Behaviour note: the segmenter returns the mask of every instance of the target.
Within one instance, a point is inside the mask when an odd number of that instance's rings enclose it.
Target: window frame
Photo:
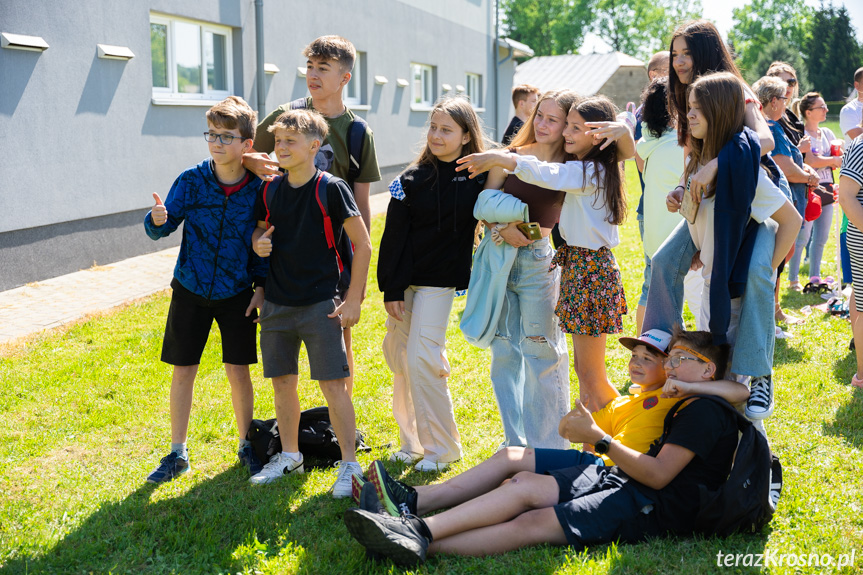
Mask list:
[[[411,109],[415,111],[426,111],[431,110],[437,97],[436,90],[436,67],[428,64],[424,64],[416,62],[411,62],[410,67],[411,101],[410,101]],[[416,78],[417,72],[419,72],[421,97],[417,102],[417,93]]]
[[[470,72],[466,72],[465,81],[465,94],[475,109],[482,109],[482,75]]]
[[[167,87],[159,87],[152,85],[152,40],[150,53],[151,61],[151,83],[153,104],[208,105],[219,102],[233,94],[233,29],[228,26],[158,13],[150,13],[149,24],[166,25],[166,45]],[[179,91],[176,55],[176,43],[175,26],[177,22],[194,25],[199,28],[199,46],[201,62],[201,93],[184,93]],[[206,33],[221,35],[226,39],[224,49],[226,90],[208,90]]]
[[[353,108],[363,105],[365,83],[364,78],[365,67],[364,62],[367,53],[357,51],[353,69],[351,72],[351,78],[345,87],[343,99],[344,104]],[[350,95],[351,86],[355,87],[356,91],[355,97]]]

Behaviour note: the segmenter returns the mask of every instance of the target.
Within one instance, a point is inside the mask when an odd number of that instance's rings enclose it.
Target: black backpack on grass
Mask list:
[[[667,437],[671,421],[680,407],[692,398],[712,401],[734,416],[740,435],[731,470],[727,479],[718,489],[713,490],[699,484],[699,503],[695,521],[695,532],[707,535],[717,535],[725,537],[735,533],[758,533],[769,523],[773,516],[781,493],[782,481],[782,469],[779,460],[771,451],[764,435],[755,428],[752,423],[724,399],[709,395],[693,395],[676,403],[666,415],[661,443]]]
[[[327,407],[317,407],[301,412],[298,438],[299,450],[303,455],[305,468],[323,468],[332,467],[341,457],[340,447],[332,426]],[[280,452],[282,448],[276,419],[263,420],[253,419],[246,437],[252,444],[253,449],[262,463],[266,464],[272,456]],[[356,434],[356,451],[363,452],[372,450],[364,442],[364,434],[357,429]]]

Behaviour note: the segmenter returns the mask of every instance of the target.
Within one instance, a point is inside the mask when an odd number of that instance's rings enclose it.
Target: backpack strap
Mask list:
[[[718,396],[703,394],[694,394],[678,401],[668,412],[665,417],[663,425],[663,432],[659,440],[660,445],[664,444],[669,433],[671,424],[675,415],[689,400],[697,398],[709,400],[722,407],[727,411],[733,414],[737,423],[738,430],[742,431],[746,427],[753,424],[748,420],[726,400]]]
[[[307,103],[306,98],[301,98],[294,100],[289,103],[290,110],[305,109],[307,108]]]
[[[269,205],[272,202],[275,191],[279,187],[278,184],[280,183],[282,175],[276,177],[272,180],[267,182],[263,191],[263,198],[264,204],[266,211],[266,216],[265,221],[269,227],[270,212]],[[270,186],[273,182],[277,184],[273,190],[270,190]]]
[[[315,183],[315,197],[323,216],[323,226],[328,248],[332,248],[335,252],[338,265],[339,273],[343,272],[344,266],[335,241],[335,236],[331,220],[326,207],[327,195],[326,188],[331,176],[326,172],[321,171]],[[323,200],[320,192],[322,183],[324,188]]]
[[[348,178],[348,183],[352,190],[356,179],[359,175],[361,170],[361,160],[365,135],[367,128],[367,124],[363,118],[356,115],[349,126],[347,142],[347,149],[349,157]]]

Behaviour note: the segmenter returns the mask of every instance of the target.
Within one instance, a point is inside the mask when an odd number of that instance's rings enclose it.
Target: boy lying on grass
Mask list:
[[[360,508],[346,511],[345,522],[351,535],[369,551],[388,557],[402,566],[423,562],[429,552],[479,556],[500,553],[526,546],[548,543],[579,548],[614,541],[630,542],[667,533],[692,533],[699,484],[715,490],[728,476],[738,438],[736,421],[720,405],[695,399],[677,414],[663,443],[656,442],[644,454],[628,445],[625,432],[619,440],[598,424],[581,403],[560,421],[560,434],[572,442],[594,445],[596,452],[614,460],[614,466],[600,465],[596,459],[591,463],[587,455],[566,455],[568,451],[554,453],[526,448],[507,448],[474,468],[438,485],[410,487],[389,477],[380,461],[374,462],[360,494]],[[713,380],[727,368],[728,345],[714,345],[710,332],[675,332],[667,357],[643,335],[634,346],[629,368],[635,384],[643,380],[641,397],[659,389],[649,359],[655,359],[665,367],[665,395],[679,397],[695,393],[718,394],[733,403],[745,401],[748,388],[734,382]],[[419,517],[448,506],[449,510],[423,519]],[[652,439],[661,435],[661,424]]]

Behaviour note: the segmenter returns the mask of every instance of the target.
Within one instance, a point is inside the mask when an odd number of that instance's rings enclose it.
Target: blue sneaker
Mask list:
[[[180,458],[176,452],[171,452],[165,457],[161,459],[160,464],[147,478],[147,482],[158,484],[168,482],[178,477],[191,469],[188,459]]]
[[[259,474],[263,467],[262,463],[251,446],[245,446],[238,453],[238,457],[242,465],[247,468],[252,476]]]

